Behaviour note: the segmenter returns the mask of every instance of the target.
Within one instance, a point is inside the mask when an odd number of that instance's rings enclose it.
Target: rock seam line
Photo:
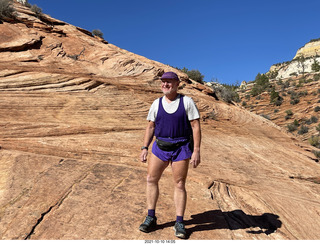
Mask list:
[[[59,208],[63,202],[70,194],[75,185],[80,183],[82,181],[88,176],[91,171],[93,167],[92,167],[83,175],[72,184],[65,193],[56,203],[49,207],[49,209],[41,214],[41,216],[37,221],[35,225],[34,225],[29,233],[24,239],[25,240],[29,240],[34,233],[37,227],[43,220],[45,216],[46,215],[51,212],[52,209],[57,206]]]

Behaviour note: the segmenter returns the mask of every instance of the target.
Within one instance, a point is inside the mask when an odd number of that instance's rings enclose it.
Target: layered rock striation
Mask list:
[[[0,238],[4,240],[19,239],[56,239],[61,240],[78,239],[150,239],[154,240],[175,238],[172,229],[175,219],[171,169],[167,168],[160,182],[160,195],[157,213],[159,226],[155,232],[146,234],[139,231],[138,227],[146,212],[145,185],[147,165],[138,161],[146,123],[146,115],[153,100],[161,95],[159,77],[164,71],[175,70],[182,80],[180,92],[193,98],[197,104],[201,114],[202,140],[202,164],[196,169],[190,168],[187,184],[188,191],[187,210],[185,215],[186,225],[191,239],[320,239],[320,226],[319,165],[311,152],[312,148],[265,119],[236,106],[217,101],[209,88],[189,80],[187,76],[168,66],[132,53],[98,39],[82,29],[44,15],[38,20],[29,9],[16,2],[17,20],[0,24],[1,39],[0,45]]]
[[[300,56],[304,56],[305,58],[309,57],[320,56],[320,39],[316,39],[314,40],[313,40],[304,45],[303,47],[298,50],[294,58],[292,59],[295,59],[299,57]]]

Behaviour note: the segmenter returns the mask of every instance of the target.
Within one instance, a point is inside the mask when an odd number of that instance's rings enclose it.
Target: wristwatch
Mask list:
[[[141,150],[145,149],[148,150],[148,147],[144,146],[143,147],[142,145]]]

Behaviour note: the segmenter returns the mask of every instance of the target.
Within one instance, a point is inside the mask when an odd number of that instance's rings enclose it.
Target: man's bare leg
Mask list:
[[[157,223],[157,219],[155,215],[155,210],[157,202],[159,195],[159,188],[158,183],[160,179],[163,172],[168,165],[169,164],[168,162],[164,162],[158,158],[153,154],[152,153],[150,159],[148,162],[147,185],[147,202],[148,214],[146,217],[145,221],[139,226],[139,230],[147,233],[151,231],[156,227]]]
[[[158,183],[160,179],[163,172],[168,165],[169,163],[161,160],[153,154],[152,153],[150,159],[148,163],[147,185],[147,208],[149,209],[153,209],[155,210],[157,202],[159,195],[159,188]]]
[[[186,208],[187,194],[185,186],[188,171],[189,163],[189,159],[184,160],[176,162],[172,162],[172,167],[173,177],[175,185],[174,192],[174,199],[176,210],[176,215],[179,216],[184,216],[185,208]]]

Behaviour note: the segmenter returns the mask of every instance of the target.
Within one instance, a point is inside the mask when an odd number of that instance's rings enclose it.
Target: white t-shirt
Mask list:
[[[199,111],[191,97],[185,96],[183,98],[184,107],[189,121],[197,119],[201,118],[200,117]],[[164,96],[162,100],[162,105],[165,111],[170,114],[174,113],[178,109],[180,101],[180,93],[175,100],[170,103],[169,104],[166,100]],[[158,111],[160,98],[157,98],[152,104],[149,111],[147,118],[147,120],[154,122],[155,122]]]

